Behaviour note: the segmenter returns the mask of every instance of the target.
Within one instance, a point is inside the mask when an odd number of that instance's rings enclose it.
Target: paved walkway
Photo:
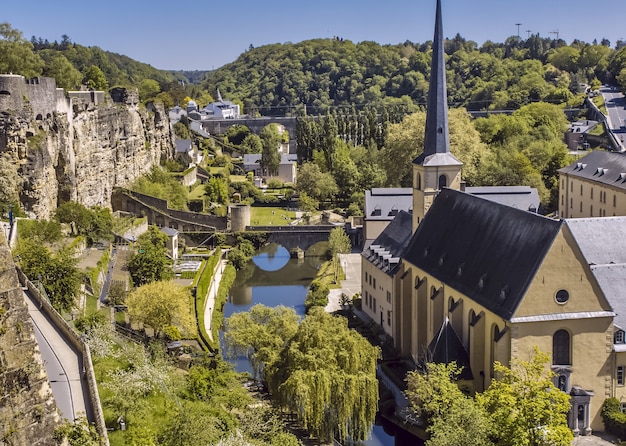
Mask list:
[[[328,312],[333,312],[340,309],[340,300],[342,292],[351,298],[357,293],[361,292],[361,253],[351,253],[349,254],[339,254],[340,264],[345,274],[345,279],[340,283],[340,287],[335,289],[330,290],[327,307],[326,305],[325,309]]]
[[[88,392],[86,388],[86,381],[81,380],[81,374],[83,367],[81,355],[74,349],[70,345],[43,313],[39,309],[28,293],[24,292],[24,299],[27,304],[30,317],[32,321],[36,338],[50,383],[52,393],[63,418],[73,421],[81,414],[86,415],[86,409],[89,405],[88,398]]]
[[[214,307],[223,271],[227,263],[227,261],[224,255],[224,251],[222,251],[222,257],[218,263],[215,270],[207,293],[207,297],[205,301],[204,314],[204,325],[206,333],[209,339],[213,342],[212,331],[212,311]]]

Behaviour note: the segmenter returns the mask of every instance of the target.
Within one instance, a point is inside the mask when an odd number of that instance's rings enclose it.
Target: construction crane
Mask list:
[[[558,29],[556,30],[548,33],[553,34],[557,35],[556,36],[556,40],[559,40],[559,31]]]

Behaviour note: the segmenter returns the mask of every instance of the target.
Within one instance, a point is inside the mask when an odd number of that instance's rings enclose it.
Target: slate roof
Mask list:
[[[431,342],[428,349],[431,355],[430,361],[439,364],[449,364],[455,361],[457,366],[462,367],[462,371],[458,377],[461,380],[472,380],[473,376],[471,368],[469,355],[458,335],[447,317],[446,317],[439,331],[435,337]]]
[[[590,153],[558,171],[560,173],[608,185],[622,189],[626,189],[626,156],[622,154],[602,151],[592,151]]]
[[[484,198],[488,200],[493,201],[523,210],[537,213],[540,208],[540,201],[537,189],[529,186],[485,186],[483,187],[467,187],[465,190],[466,193]]]
[[[407,245],[410,240],[412,232],[412,216],[407,212],[401,210],[391,222],[370,245],[370,246],[363,250],[362,255],[378,268],[389,275],[395,274],[399,268],[400,260]]]
[[[175,141],[176,149],[176,153],[186,153],[193,149],[192,148],[191,140],[189,139],[176,139]]]
[[[258,164],[261,162],[262,154],[244,154],[243,158],[243,162],[246,166],[254,164]],[[280,163],[281,165],[286,164],[292,164],[297,162],[297,154],[289,154],[281,153],[281,158]]]
[[[365,220],[391,220],[402,210],[408,212],[412,211],[413,200],[412,193],[412,188],[374,188],[365,191]]]
[[[560,229],[562,222],[446,188],[439,193],[425,217],[414,234],[405,252],[404,258],[412,264],[467,296],[489,310],[506,320],[511,318],[526,292],[529,285]]]
[[[616,315],[614,322],[619,328],[626,330],[626,239],[623,234],[626,227],[626,217],[603,217],[601,218],[589,218],[569,219],[565,220],[565,224],[572,233],[581,252],[593,275]]]

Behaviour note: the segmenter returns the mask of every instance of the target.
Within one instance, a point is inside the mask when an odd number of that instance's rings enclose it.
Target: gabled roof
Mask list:
[[[623,189],[626,189],[626,156],[622,154],[602,151],[594,151],[590,153],[558,171],[560,173],[604,184]]]
[[[443,188],[414,234],[405,252],[404,258],[412,264],[467,296],[489,310],[506,320],[511,318],[526,292],[539,267],[560,229],[562,222],[493,202],[451,189]]]
[[[413,199],[412,194],[412,188],[374,188],[365,191],[365,220],[391,220],[402,210],[408,212],[412,210]]]
[[[462,371],[458,377],[461,380],[472,380],[473,376],[470,363],[469,355],[458,335],[447,317],[446,317],[439,331],[428,347],[430,355],[429,361],[439,364],[449,364],[455,361],[457,366],[462,367]]]
[[[493,201],[523,210],[533,212],[537,212],[540,207],[540,201],[537,189],[529,186],[485,186],[481,187],[467,187],[465,190],[466,193],[484,198],[488,200]]]
[[[372,243],[370,246],[363,250],[362,255],[378,268],[389,275],[393,275],[399,268],[400,260],[407,245],[410,240],[412,232],[412,216],[407,212],[401,210],[391,222]]]
[[[616,314],[614,323],[622,329],[626,329],[626,239],[623,234],[626,226],[626,217],[603,217],[601,218],[590,218],[566,219],[565,224],[571,232],[586,262],[590,267],[592,273],[607,300]]]

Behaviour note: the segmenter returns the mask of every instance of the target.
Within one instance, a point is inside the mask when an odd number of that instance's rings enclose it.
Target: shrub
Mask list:
[[[311,307],[318,306],[325,307],[328,303],[328,296],[330,291],[328,287],[324,284],[318,281],[313,281],[310,286],[309,290],[305,299],[305,309],[308,314]]]
[[[607,432],[611,433],[621,438],[626,438],[626,414],[622,413],[620,407],[620,401],[616,398],[609,398],[604,401],[602,408],[601,415]]]

